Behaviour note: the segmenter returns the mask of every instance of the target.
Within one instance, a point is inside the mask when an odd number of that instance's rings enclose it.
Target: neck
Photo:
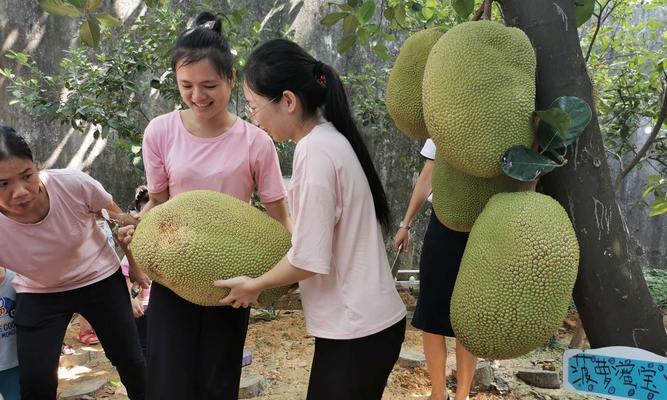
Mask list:
[[[317,115],[316,115],[303,121],[299,129],[296,130],[297,133],[294,135],[293,140],[297,142],[302,139],[314,129],[318,125],[327,122],[325,118],[318,111]]]
[[[218,115],[214,118],[206,120],[200,120],[194,117],[194,114],[189,110],[185,113],[186,117],[183,119],[187,129],[196,136],[205,137],[214,137],[219,135],[229,129],[234,123],[236,119],[235,115],[226,110]]]

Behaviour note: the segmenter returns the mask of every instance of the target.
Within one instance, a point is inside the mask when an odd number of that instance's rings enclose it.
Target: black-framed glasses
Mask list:
[[[269,104],[274,102],[282,97],[282,95],[279,95],[271,99],[266,103],[254,109],[250,106],[248,102],[246,100],[244,107],[244,117],[249,121],[253,123],[255,123],[256,122],[254,118],[255,115]]]

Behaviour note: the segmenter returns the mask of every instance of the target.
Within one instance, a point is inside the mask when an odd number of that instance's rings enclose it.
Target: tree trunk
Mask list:
[[[615,345],[639,347],[663,356],[667,354],[667,339],[661,313],[651,297],[638,262],[629,251],[627,229],[616,201],[597,119],[594,110],[592,121],[577,142],[568,148],[568,164],[545,176],[542,180],[545,193],[559,201],[568,212],[575,228],[580,247],[580,269],[574,291],[574,299],[589,342],[593,348]],[[595,111],[591,83],[584,63],[574,16],[574,0],[499,0],[507,25],[521,28],[530,38],[537,55],[537,109],[546,109],[554,99],[560,96],[575,96],[583,98]]]

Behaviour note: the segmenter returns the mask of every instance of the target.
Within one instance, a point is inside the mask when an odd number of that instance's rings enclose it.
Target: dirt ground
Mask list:
[[[281,310],[273,320],[263,320],[266,314],[255,312],[250,325],[246,345],[253,355],[252,364],[243,368],[243,376],[261,375],[267,380],[268,388],[255,399],[288,400],[304,399],[306,391],[313,351],[314,338],[308,336],[305,330],[303,315],[300,310]],[[120,384],[118,375],[105,357],[100,345],[86,347],[79,344],[75,336],[79,326],[75,321],[67,332],[66,343],[73,347],[78,355],[63,357],[61,361],[59,390],[62,399],[127,399],[124,387]],[[584,397],[564,393],[560,390],[535,389],[517,380],[514,376],[516,370],[551,362],[559,371],[562,353],[569,343],[576,321],[575,315],[569,315],[559,330],[558,339],[548,347],[539,349],[520,358],[496,362],[494,368],[495,375],[502,378],[507,384],[504,388],[496,387],[487,392],[475,393],[470,397],[480,400],[533,398],[538,399],[580,399]],[[390,376],[383,400],[427,399],[429,392],[429,379],[425,368],[404,368],[397,364]],[[404,347],[421,351],[421,334],[410,326],[406,332]],[[87,384],[100,388],[85,396],[72,396],[71,391]],[[449,352],[453,355],[454,340],[447,339]],[[453,357],[448,357],[448,374],[454,364]],[[455,384],[450,377],[449,384],[451,393],[455,392]]]

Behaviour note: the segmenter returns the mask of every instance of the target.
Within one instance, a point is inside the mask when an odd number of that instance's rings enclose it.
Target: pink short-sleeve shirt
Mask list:
[[[17,292],[51,293],[75,289],[103,280],[118,270],[120,264],[117,255],[107,242],[106,234],[97,226],[95,213],[112,203],[112,196],[104,190],[101,184],[81,171],[71,170],[45,170],[40,172],[40,178],[48,192],[50,207],[45,219],[33,224],[25,224],[17,222],[0,213],[0,235],[2,246],[0,253],[0,264],[12,270],[17,274],[13,284]]]
[[[292,246],[288,253],[288,259],[292,265],[318,274],[299,283],[307,330],[312,336],[333,339],[352,339],[374,334],[400,321],[406,314],[405,306],[397,293],[387,257],[381,230],[376,217],[372,194],[364,172],[349,142],[330,122],[317,126],[296,145],[293,162],[293,174],[288,194],[293,221]]]
[[[234,196],[246,202],[250,201],[253,190],[257,188],[261,202],[268,203],[283,199],[286,195],[276,151],[271,139],[265,132],[238,117],[233,126],[220,135],[212,138],[200,138],[188,132],[182,122],[179,110],[154,118],[146,128],[143,143],[143,156],[149,192],[156,193],[169,189],[170,198],[187,191],[204,189],[217,191]]]

